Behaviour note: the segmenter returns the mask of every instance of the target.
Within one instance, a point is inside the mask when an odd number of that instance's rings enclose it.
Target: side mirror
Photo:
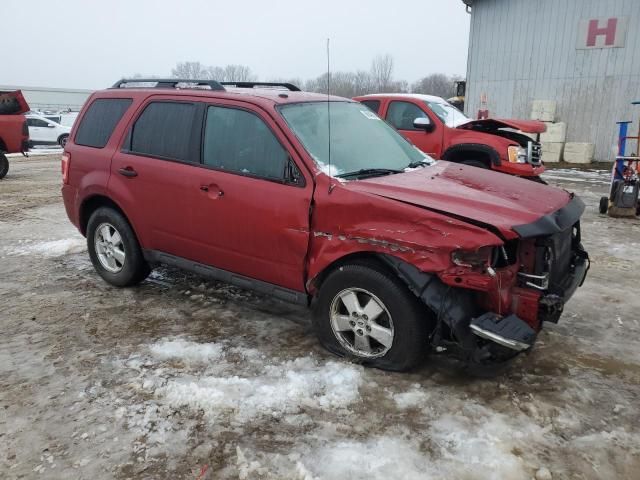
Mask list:
[[[56,126],[52,124],[48,123],[47,126],[49,128],[56,128]]]
[[[429,118],[425,117],[420,117],[415,119],[413,123],[413,127],[418,130],[423,130],[428,133],[434,131],[435,127],[435,125],[431,122]]]

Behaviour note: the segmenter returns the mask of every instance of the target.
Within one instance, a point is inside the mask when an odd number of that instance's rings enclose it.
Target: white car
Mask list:
[[[36,145],[59,145],[63,148],[67,141],[71,128],[70,126],[65,126],[39,115],[33,114],[26,115],[31,144]]]

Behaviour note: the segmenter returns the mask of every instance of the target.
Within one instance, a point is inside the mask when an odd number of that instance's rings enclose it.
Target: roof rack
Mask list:
[[[178,84],[185,84],[192,85],[195,87],[201,87],[208,86],[211,90],[224,91],[225,89],[221,84],[221,83],[214,80],[180,79],[138,78],[126,79],[123,78],[114,84],[111,88],[115,89],[124,88],[156,88],[171,89],[178,88]],[[136,86],[128,87],[127,84],[139,84],[141,83],[152,83],[156,85],[149,87],[134,87]]]
[[[290,83],[282,82],[250,82],[242,81],[238,82],[228,81],[223,82],[218,82],[224,86],[228,86],[240,88],[270,87],[282,87],[287,89],[290,91],[301,91],[301,89],[295,85]]]

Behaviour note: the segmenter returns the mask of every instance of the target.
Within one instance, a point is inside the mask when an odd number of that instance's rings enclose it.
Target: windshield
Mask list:
[[[330,102],[331,134],[331,167],[329,171],[329,139],[328,108],[327,102],[307,102],[279,106],[279,110],[287,123],[324,173],[334,176],[372,169],[403,171],[410,165],[415,166],[425,162],[430,164],[433,160],[413,146],[365,105],[353,102]]]
[[[442,101],[443,102],[424,101],[427,105],[439,119],[449,127],[454,128],[470,121],[471,119],[467,117],[459,110],[448,102]]]

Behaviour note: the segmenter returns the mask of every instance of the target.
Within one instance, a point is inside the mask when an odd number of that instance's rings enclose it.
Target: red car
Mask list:
[[[30,110],[30,109],[20,90],[8,92],[0,91],[0,179],[7,175],[9,168],[9,163],[5,153],[16,153],[20,152],[24,154],[28,150],[29,136],[28,126],[24,114]]]
[[[313,325],[322,344],[333,352],[382,369],[404,370],[416,365],[430,348],[441,347],[476,365],[502,362],[531,347],[544,321],[557,321],[565,303],[585,278],[589,260],[580,243],[580,218],[585,205],[566,191],[485,170],[428,158],[362,104],[346,99],[302,92],[288,83],[281,89],[253,83],[222,84],[212,81],[135,79],[91,95],[74,126],[62,160],[64,202],[69,218],[87,238],[89,255],[100,277],[121,288],[142,282],[156,263],[169,264],[285,300],[313,306]]]
[[[538,135],[546,130],[545,123],[537,121],[490,119],[472,120],[442,98],[430,95],[414,94],[376,94],[353,98],[366,105],[398,130],[404,136],[425,153],[434,158],[493,170],[513,175],[539,180],[539,176],[545,169],[541,161],[541,148],[539,142],[517,131]]]

